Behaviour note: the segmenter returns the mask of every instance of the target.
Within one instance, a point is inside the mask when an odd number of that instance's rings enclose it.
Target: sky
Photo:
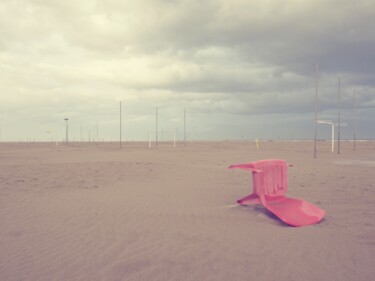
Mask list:
[[[341,138],[353,138],[353,121],[358,139],[375,139],[375,2],[371,0],[346,1],[279,0],[168,0],[55,0],[1,0],[0,5],[0,141],[44,141],[65,139],[67,117],[69,139],[78,141],[92,139],[115,141],[119,139],[120,117],[120,101],[122,105],[122,140],[147,140],[149,131],[156,129],[156,108],[158,130],[175,131],[179,140],[194,140],[313,139],[316,84],[316,69],[318,64],[318,119],[337,122],[340,97]],[[318,138],[330,139],[330,126],[318,124]]]

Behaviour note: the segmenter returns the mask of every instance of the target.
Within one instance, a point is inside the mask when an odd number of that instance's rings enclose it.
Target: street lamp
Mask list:
[[[70,119],[66,118],[63,120],[65,120],[66,126],[66,142],[68,145],[68,120]]]

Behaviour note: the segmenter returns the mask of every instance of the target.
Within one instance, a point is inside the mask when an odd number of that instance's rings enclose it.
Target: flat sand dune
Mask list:
[[[255,280],[260,281],[375,280],[375,142],[358,142],[356,151],[352,150],[352,142],[342,142],[340,155],[330,152],[330,142],[319,142],[317,158],[313,159],[312,142],[262,142],[258,151],[253,142],[192,142],[185,145],[178,143],[175,149],[168,143],[160,143],[158,148],[147,149],[147,143],[124,143],[120,151],[118,144],[73,144],[56,146],[49,143],[0,143],[0,281],[45,280],[109,280],[161,280]],[[237,206],[234,202],[252,191],[251,174],[245,171],[227,169],[228,165],[270,158],[281,158],[294,165],[289,170],[289,196],[304,199],[326,210],[327,217],[318,225],[295,228],[286,225],[260,206]]]

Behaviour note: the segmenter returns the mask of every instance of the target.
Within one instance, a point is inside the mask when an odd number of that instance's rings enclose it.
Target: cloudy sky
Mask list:
[[[155,112],[158,107],[158,130],[175,130],[181,140],[184,132],[184,109],[186,113],[186,135],[188,139],[313,139],[315,83],[316,64],[319,64],[319,78],[318,119],[337,121],[338,112],[338,76],[341,82],[341,120],[348,125],[342,128],[342,137],[352,137],[353,92],[356,91],[356,108],[357,136],[361,138],[375,138],[375,2],[371,0],[333,0],[327,1],[299,0],[204,0],[63,0],[1,0],[0,5],[0,118],[1,140],[49,140],[54,134],[59,140],[65,137],[65,118],[69,118],[69,136],[71,140],[98,136],[107,140],[117,140],[119,136],[119,103],[123,105],[123,126],[124,138],[130,140],[147,140],[148,131],[155,129]],[[317,137],[330,138],[330,127],[319,124]]]

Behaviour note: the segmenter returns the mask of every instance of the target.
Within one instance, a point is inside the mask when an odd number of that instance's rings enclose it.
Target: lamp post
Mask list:
[[[68,144],[68,120],[70,119],[66,118],[63,120],[65,120],[66,126],[66,144]]]
[[[156,127],[156,134],[155,139],[156,143],[156,147],[158,147],[158,109],[156,106],[156,125],[155,123]]]
[[[318,157],[317,156],[317,143],[316,145],[317,139],[317,110],[318,104],[317,106],[318,101],[319,83],[318,85],[319,79],[319,68],[317,63],[316,66],[316,83],[315,100],[314,107],[315,111],[314,126],[314,158]]]
[[[119,119],[120,123],[120,129],[119,127],[120,131],[120,136],[119,134],[120,142],[120,149],[122,149],[122,103],[120,100],[120,121]]]
[[[353,124],[353,149],[355,152],[356,148],[356,125],[355,121],[356,113],[356,93],[357,92],[353,91],[353,122],[352,120]]]
[[[340,86],[341,82],[340,77],[338,77],[338,137],[337,139],[338,149],[337,151],[339,155],[340,153],[340,134],[341,116],[341,84]]]
[[[184,109],[184,145],[186,145],[186,109]]]

